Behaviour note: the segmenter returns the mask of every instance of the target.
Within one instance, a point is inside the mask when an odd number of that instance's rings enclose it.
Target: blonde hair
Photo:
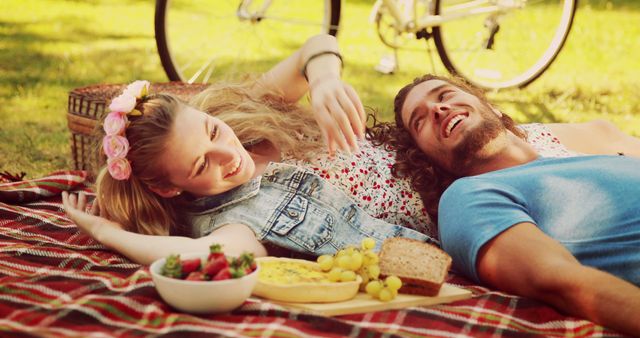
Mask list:
[[[281,153],[299,159],[304,159],[321,149],[322,145],[319,141],[321,137],[318,125],[313,118],[311,110],[298,104],[285,101],[280,93],[270,91],[252,81],[247,81],[243,83],[221,83],[213,84],[190,100],[190,105],[211,115],[219,118],[229,125],[242,143],[250,145],[266,140],[279,149]]]
[[[143,113],[143,117],[131,118],[126,130],[126,136],[130,144],[130,149],[127,158],[131,162],[132,174],[128,180],[114,180],[104,167],[96,178],[96,191],[99,204],[109,219],[122,225],[125,230],[144,234],[159,235],[179,234],[188,235],[190,231],[184,211],[185,207],[180,198],[164,198],[153,192],[150,187],[161,188],[170,186],[167,173],[161,165],[160,156],[165,150],[177,114],[184,108],[185,103],[171,95],[165,94],[153,94],[135,107]],[[283,153],[298,159],[305,159],[322,148],[319,129],[309,109],[294,103],[285,102],[278,93],[271,92],[248,81],[241,83],[220,83],[212,85],[191,99],[189,105],[219,118],[229,125],[244,145],[251,145],[262,142],[269,142]]]

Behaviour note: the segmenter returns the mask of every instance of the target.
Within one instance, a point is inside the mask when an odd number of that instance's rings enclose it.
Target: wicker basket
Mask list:
[[[105,159],[98,150],[98,139],[100,134],[96,129],[112,98],[120,94],[126,85],[111,84],[107,85],[95,85],[74,89],[69,93],[67,118],[71,136],[71,147],[74,168],[78,170],[86,170],[94,174],[104,163]],[[173,94],[185,100],[206,88],[207,84],[188,84],[180,82],[152,83],[150,93],[168,93]]]

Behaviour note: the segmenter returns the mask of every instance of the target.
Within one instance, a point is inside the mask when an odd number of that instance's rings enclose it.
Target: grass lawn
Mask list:
[[[101,83],[122,83],[141,78],[156,82],[166,81],[155,47],[153,24],[154,0],[1,0],[0,5],[0,122],[0,171],[27,172],[27,178],[38,177],[54,170],[72,168],[66,118],[67,92],[78,87]],[[630,134],[640,136],[640,8],[640,2],[629,0],[624,1],[582,0],[567,45],[551,68],[538,80],[525,89],[490,93],[490,97],[520,122],[575,122],[599,118],[610,120]],[[417,58],[414,51],[400,53],[401,70],[392,76],[375,73],[373,67],[388,50],[377,39],[374,26],[366,20],[373,0],[343,0],[342,25],[339,38],[346,64],[344,76],[359,92],[364,103],[377,109],[385,119],[391,118],[391,102],[397,90],[420,73],[433,71],[445,74],[435,54],[436,70],[431,68],[426,54]]]

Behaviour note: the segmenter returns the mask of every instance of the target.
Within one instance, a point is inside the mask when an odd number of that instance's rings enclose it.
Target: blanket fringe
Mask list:
[[[20,173],[12,174],[7,171],[5,171],[0,173],[0,183],[4,183],[17,182],[23,181],[23,180],[26,175],[26,173],[21,171]]]

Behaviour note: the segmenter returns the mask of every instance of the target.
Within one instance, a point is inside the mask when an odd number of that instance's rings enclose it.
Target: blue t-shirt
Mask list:
[[[541,158],[523,165],[457,180],[443,194],[439,207],[439,228],[442,246],[453,258],[454,268],[479,282],[476,268],[478,253],[482,246],[503,231],[518,223],[530,222],[566,247],[582,264],[603,270],[640,286],[640,159],[622,156],[584,156],[568,158]]]

